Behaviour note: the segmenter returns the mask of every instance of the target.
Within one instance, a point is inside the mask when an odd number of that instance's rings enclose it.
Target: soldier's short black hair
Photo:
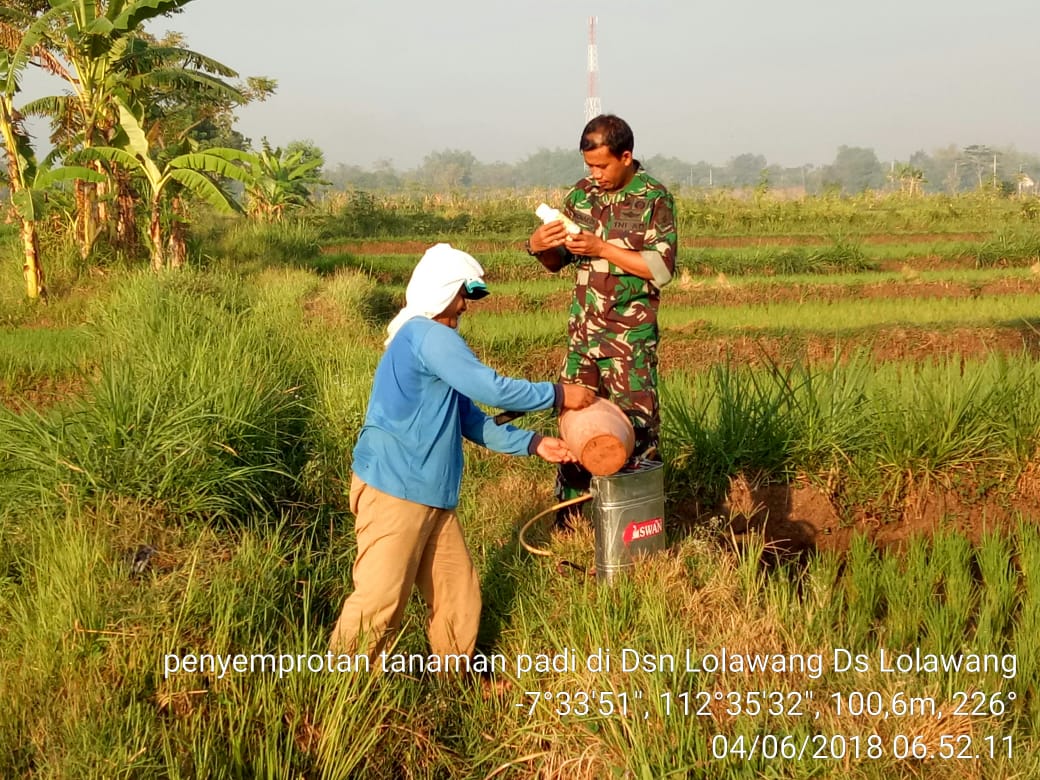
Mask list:
[[[602,114],[588,121],[583,131],[579,144],[579,150],[583,152],[606,146],[614,157],[619,157],[626,151],[631,153],[634,148],[634,135],[629,125],[618,116],[610,114]]]

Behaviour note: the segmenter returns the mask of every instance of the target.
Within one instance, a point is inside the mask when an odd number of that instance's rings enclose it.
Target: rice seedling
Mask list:
[[[1016,594],[1018,577],[1014,566],[1010,538],[991,530],[982,539],[975,553],[981,581],[979,592],[979,611],[975,626],[975,643],[976,647],[991,648],[999,652],[1005,650],[1011,627],[1010,623],[1015,611]]]
[[[971,547],[964,537],[944,532],[932,538],[930,557],[935,574],[937,597],[924,619],[924,635],[920,641],[920,647],[925,651],[938,654],[952,654],[964,650],[972,615],[977,613],[977,594],[971,568]],[[996,649],[991,646],[982,646],[989,653]]]
[[[840,646],[852,648],[872,647],[875,643],[867,640],[876,639],[876,628],[884,614],[885,606],[883,584],[881,578],[882,563],[874,547],[865,536],[857,536],[852,540],[846,561],[846,574],[843,587],[837,592],[844,605],[842,631],[839,635]]]
[[[1040,628],[1040,533],[1034,524],[1022,521],[1017,528],[1017,541],[1016,550],[1021,581],[1014,633],[1009,645],[1017,660],[1016,690],[1035,684],[1040,674],[1040,650],[1033,639]]]

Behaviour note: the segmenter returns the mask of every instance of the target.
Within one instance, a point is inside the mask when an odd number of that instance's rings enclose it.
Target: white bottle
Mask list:
[[[558,220],[562,221],[566,229],[569,234],[576,235],[581,232],[581,228],[575,223],[558,210],[542,202],[535,210],[535,214],[546,224]]]

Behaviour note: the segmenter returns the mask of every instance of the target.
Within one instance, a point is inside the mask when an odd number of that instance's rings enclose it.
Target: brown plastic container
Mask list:
[[[580,410],[566,410],[560,415],[559,422],[560,435],[585,469],[595,476],[605,476],[614,474],[624,466],[631,456],[635,445],[635,432],[629,419],[615,403],[603,398],[598,398],[589,406]]]

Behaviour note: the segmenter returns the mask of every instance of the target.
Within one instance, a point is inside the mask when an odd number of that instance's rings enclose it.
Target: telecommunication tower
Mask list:
[[[596,29],[597,17],[589,16],[589,23],[587,64],[588,82],[588,91],[585,103],[585,123],[602,113],[600,98],[598,94],[598,56],[596,40]]]

